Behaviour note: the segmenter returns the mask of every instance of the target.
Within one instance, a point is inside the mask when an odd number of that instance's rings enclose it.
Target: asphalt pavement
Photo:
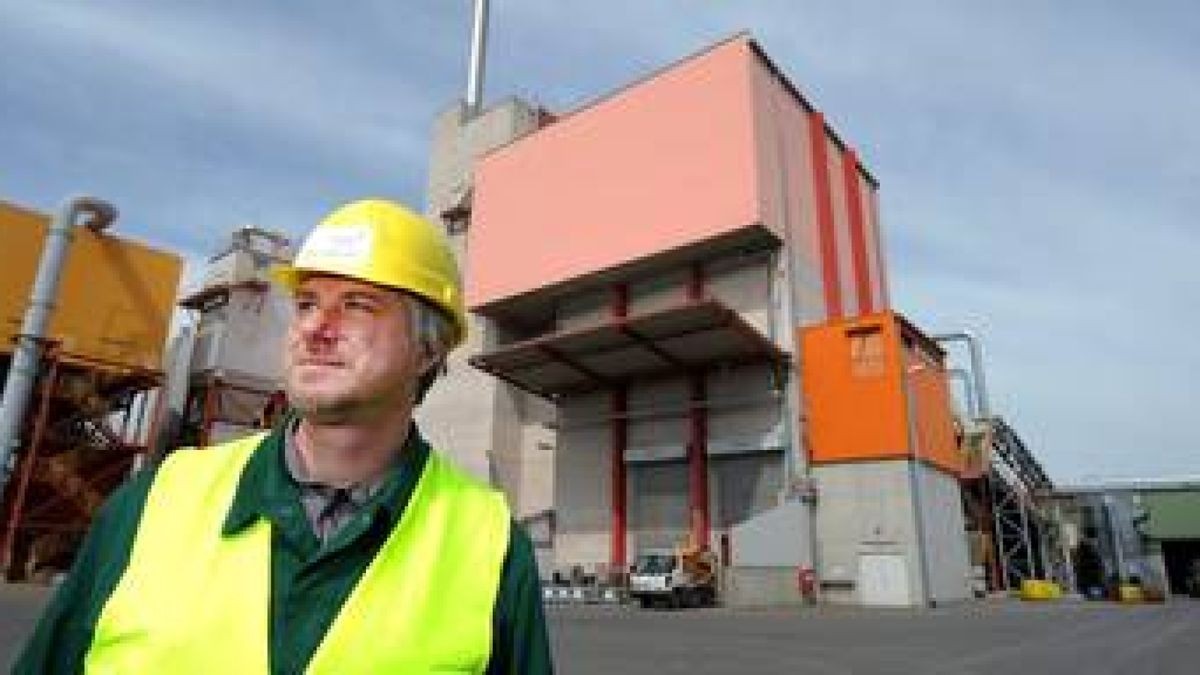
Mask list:
[[[928,610],[890,610],[826,607],[790,611],[714,609],[670,612],[594,607],[550,608],[556,662],[562,674],[721,674],[792,673],[837,674],[862,673],[1033,675],[1067,673],[1074,675],[1137,674],[1200,674],[1200,602],[1181,598],[1162,605],[1122,605],[1071,600],[1032,604],[1009,599],[980,601]]]
[[[877,610],[826,606],[797,610],[751,610],[723,608],[679,611],[656,611],[598,606],[548,607],[548,616],[558,672],[567,675],[625,675],[801,673],[823,674],[878,673],[1046,675],[1064,673],[1075,675],[1194,675],[1200,672],[1200,601],[1176,598],[1163,605],[1129,605],[1071,600],[1027,604],[1012,600],[988,600],[926,610]],[[50,593],[43,587],[0,584],[0,664],[10,664]]]

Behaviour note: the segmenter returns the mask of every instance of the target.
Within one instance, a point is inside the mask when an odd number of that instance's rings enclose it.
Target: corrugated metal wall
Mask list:
[[[742,522],[778,504],[783,474],[782,453],[773,452],[737,456],[715,457],[710,460],[710,486],[715,494],[715,507],[712,522],[719,528],[726,528]]]
[[[674,546],[685,539],[688,529],[688,474],[686,461],[674,461],[633,465],[629,472],[630,499],[629,504],[629,526],[634,552],[648,548],[661,548]]]

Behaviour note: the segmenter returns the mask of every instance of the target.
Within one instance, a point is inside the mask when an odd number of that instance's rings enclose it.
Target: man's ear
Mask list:
[[[420,358],[419,369],[422,376],[430,374],[436,375],[440,370],[444,369],[445,358],[434,345],[430,344],[428,341],[422,340],[420,344]]]
[[[438,377],[446,372],[446,363],[444,357],[432,361],[430,365],[423,369],[422,373],[418,378],[415,400],[415,404],[422,402],[426,394]]]

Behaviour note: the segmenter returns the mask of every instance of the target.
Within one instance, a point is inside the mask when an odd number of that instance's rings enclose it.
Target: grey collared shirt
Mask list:
[[[354,517],[385,482],[384,476],[366,482],[344,487],[334,487],[314,480],[308,472],[300,456],[296,438],[298,419],[285,429],[284,446],[284,455],[287,471],[299,488],[301,503],[314,533],[324,546]]]

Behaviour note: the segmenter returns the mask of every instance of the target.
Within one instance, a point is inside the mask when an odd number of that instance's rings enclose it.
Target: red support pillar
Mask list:
[[[702,370],[690,374],[691,399],[690,412],[690,437],[688,446],[690,538],[693,545],[705,549],[709,548],[710,525],[707,454],[707,419],[705,375]]]
[[[624,571],[627,561],[626,542],[627,534],[627,478],[625,455],[628,442],[628,399],[626,386],[619,386],[611,391],[611,475],[610,484],[611,522],[610,563],[615,571]],[[624,321],[628,313],[628,288],[626,284],[615,284],[612,289],[611,315],[614,322],[619,323]]]
[[[623,386],[611,393],[612,411],[611,497],[612,520],[611,533],[611,564],[616,571],[623,571],[627,560],[626,550],[627,516],[627,476],[625,462],[625,454],[628,442],[627,391]]]
[[[10,503],[10,512],[0,553],[1,573],[7,574],[11,565],[16,539],[17,532],[23,514],[26,497],[47,423],[50,403],[57,385],[59,361],[56,355],[52,354],[50,370],[42,384],[40,401],[27,451],[21,456],[20,473],[15,492]]]

